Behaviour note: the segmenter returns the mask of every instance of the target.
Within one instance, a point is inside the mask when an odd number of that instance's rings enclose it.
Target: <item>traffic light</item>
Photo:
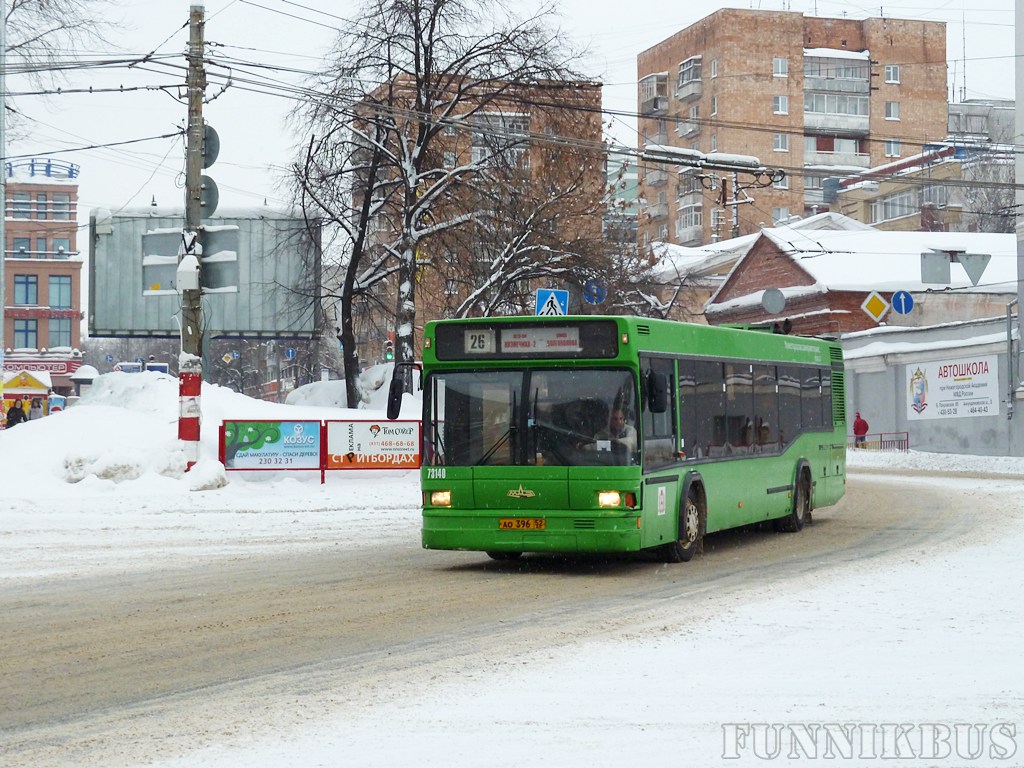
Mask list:
[[[393,342],[389,339],[384,342],[384,359],[389,362],[394,360],[394,347]]]

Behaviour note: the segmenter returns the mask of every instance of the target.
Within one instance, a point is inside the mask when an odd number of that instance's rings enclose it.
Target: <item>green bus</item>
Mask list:
[[[515,559],[525,552],[625,552],[652,550],[667,562],[685,562],[700,550],[705,533],[771,520],[782,531],[800,531],[814,508],[836,503],[845,493],[846,436],[843,357],[840,345],[831,340],[783,335],[767,329],[719,327],[625,316],[558,316],[442,320],[425,325],[422,362],[423,436],[421,478],[423,498],[422,545],[428,549],[484,551],[493,559]],[[397,416],[402,376],[394,376],[388,416]]]

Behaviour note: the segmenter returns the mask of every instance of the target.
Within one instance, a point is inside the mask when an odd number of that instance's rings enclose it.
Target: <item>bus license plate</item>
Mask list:
[[[543,518],[501,518],[499,521],[499,530],[545,530],[547,521]]]

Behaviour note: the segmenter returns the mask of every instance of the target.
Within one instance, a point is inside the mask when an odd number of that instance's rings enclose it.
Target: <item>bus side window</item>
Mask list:
[[[698,438],[696,399],[696,381],[695,360],[682,359],[677,362],[678,370],[678,398],[680,417],[680,423],[679,450],[682,458],[688,460],[702,458],[703,454]]]
[[[662,412],[654,413],[645,402],[641,422],[644,469],[666,465],[678,459],[678,441],[676,433],[676,407],[677,393],[675,383],[675,360],[664,358],[644,358],[641,363],[641,378],[645,381],[650,374],[667,378],[669,385],[667,389],[668,401],[666,409]]]

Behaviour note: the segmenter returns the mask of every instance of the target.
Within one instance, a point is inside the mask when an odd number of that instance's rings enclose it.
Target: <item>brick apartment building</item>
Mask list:
[[[638,55],[639,125],[641,143],[755,156],[767,167],[786,170],[786,178],[769,187],[746,190],[754,203],[738,205],[740,235],[756,232],[758,227],[829,209],[822,199],[823,180],[919,153],[924,144],[945,138],[947,123],[946,76],[946,33],[944,23],[889,18],[849,19],[810,17],[800,13],[723,9],[668,38]],[[692,170],[649,164],[641,169],[639,239],[641,246],[656,241],[695,246],[731,236],[733,209]],[[731,198],[731,177],[724,179]]]
[[[492,277],[495,260],[502,258],[502,249],[519,238],[536,246],[537,258],[572,243],[588,254],[601,242],[604,214],[605,158],[601,137],[601,84],[592,82],[542,83],[507,90],[499,99],[488,98],[484,108],[470,97],[445,122],[443,134],[433,146],[432,167],[445,170],[483,161],[493,164],[491,183],[476,179],[460,186],[432,210],[432,219],[443,220],[491,209],[497,212],[495,219],[467,224],[421,242],[417,253],[415,337],[428,320],[481,313],[473,301]],[[389,341],[393,341],[397,286],[394,280],[379,283],[367,300],[354,306],[354,323],[360,358],[368,362],[382,359]],[[537,287],[569,287],[565,285],[537,284],[526,267],[522,278],[504,289],[500,304],[487,310],[494,315],[524,312]],[[386,211],[372,228],[371,241],[381,245],[394,240],[397,234]],[[543,205],[545,209],[527,237],[527,220]],[[401,87],[394,89],[401,100]]]
[[[14,396],[42,400],[45,408],[48,393],[72,395],[74,388],[69,376],[81,366],[81,261],[78,255],[77,239],[78,165],[44,158],[7,161],[3,170],[6,175],[4,344],[5,411]]]

